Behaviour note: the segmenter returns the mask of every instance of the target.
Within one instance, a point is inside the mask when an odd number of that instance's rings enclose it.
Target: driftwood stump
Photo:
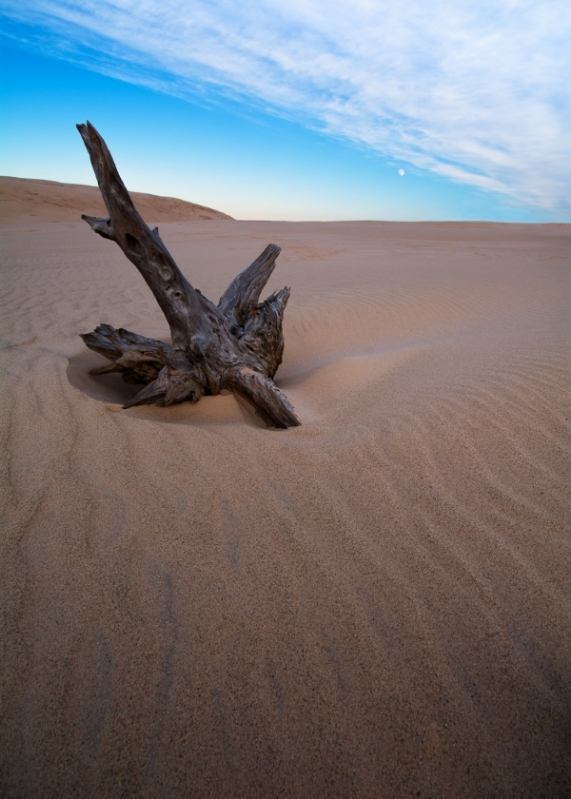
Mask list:
[[[204,395],[215,395],[226,389],[251,403],[260,417],[270,426],[278,428],[297,426],[300,422],[287,398],[274,384],[272,380],[281,362],[284,348],[282,320],[291,289],[285,288],[259,303],[260,294],[273,271],[281,248],[271,243],[258,258],[232,281],[216,306],[189,283],[174,261],[160,237],[158,228],[150,229],[136,210],[104,141],[90,122],[77,126],[87,148],[109,218],[82,217],[96,233],[117,243],[125,255],[138,269],[153,293],[169,324],[172,344],[166,343],[103,324],[94,331],[81,336],[87,346],[111,360],[111,364],[91,370],[91,374],[121,373],[124,380],[146,385],[125,407],[151,402],[166,406],[186,400],[196,402]]]

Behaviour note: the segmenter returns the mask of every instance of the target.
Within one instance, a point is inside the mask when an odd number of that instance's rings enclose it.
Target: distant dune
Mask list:
[[[0,219],[4,222],[16,223],[33,221],[42,222],[67,222],[78,221],[82,214],[105,217],[106,213],[98,187],[2,176],[0,180]],[[130,192],[140,214],[149,222],[169,222],[217,219],[233,219],[229,215],[204,206],[169,197],[162,197],[144,193]]]

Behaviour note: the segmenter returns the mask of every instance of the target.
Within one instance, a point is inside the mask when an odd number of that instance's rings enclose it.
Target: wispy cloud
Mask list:
[[[61,56],[81,61],[86,66],[180,95],[208,90],[231,94],[367,146],[382,154],[486,191],[499,193],[511,201],[564,214],[571,208],[571,106],[568,83],[571,67],[571,14],[567,0],[430,0],[409,0],[405,3],[381,0],[229,0],[11,0],[0,0],[0,9],[7,18],[24,23]]]

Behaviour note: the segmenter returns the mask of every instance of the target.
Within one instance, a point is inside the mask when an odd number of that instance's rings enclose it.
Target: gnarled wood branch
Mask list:
[[[90,122],[77,126],[87,149],[109,217],[104,219],[82,215],[83,219],[102,237],[115,241],[147,282],[169,324],[172,345],[104,324],[81,336],[87,346],[111,360],[112,364],[90,371],[93,375],[119,371],[127,382],[144,383],[145,387],[124,407],[150,402],[167,405],[186,400],[196,403],[204,394],[216,394],[225,389],[247,399],[269,426],[281,428],[297,426],[300,422],[287,398],[274,384],[272,380],[282,360],[284,346],[282,324],[290,289],[285,288],[259,303],[260,295],[274,269],[280,248],[271,243],[256,260],[233,280],[216,306],[189,283],[174,261],[159,235],[158,228],[151,230],[137,212],[104,141]]]

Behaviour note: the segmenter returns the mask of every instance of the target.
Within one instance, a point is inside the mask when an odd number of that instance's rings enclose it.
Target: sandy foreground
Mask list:
[[[273,241],[284,248],[268,290],[292,286],[285,324],[286,357],[277,377],[304,425],[288,431],[267,430],[231,394],[165,409],[149,406],[122,411],[119,405],[138,390],[114,376],[90,377],[87,369],[105,363],[77,337],[103,321],[151,336],[167,337],[167,324],[141,277],[116,246],[95,236],[84,223],[22,223],[2,228],[2,261],[4,505],[3,544],[3,797],[130,797],[304,799],[417,797],[567,797],[571,788],[571,611],[569,377],[570,226],[374,223],[282,223],[211,220],[161,225],[161,235],[192,284],[216,301],[231,279]]]

